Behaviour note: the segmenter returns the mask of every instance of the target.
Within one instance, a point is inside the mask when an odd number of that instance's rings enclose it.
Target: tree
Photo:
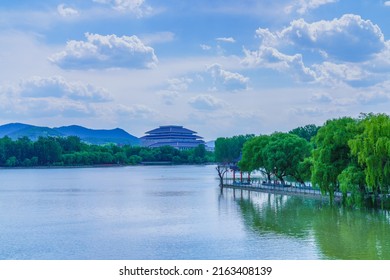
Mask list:
[[[61,157],[62,151],[62,149],[60,145],[56,140],[54,137],[39,137],[37,141],[34,144],[34,152],[35,154],[38,158],[38,163],[41,165],[47,165],[52,164],[59,161]]]
[[[234,162],[239,158],[241,151],[242,148],[245,142],[253,137],[253,135],[240,135],[238,136],[234,136],[230,138],[218,138],[215,142],[215,158],[216,162],[225,164]]]
[[[314,185],[318,186],[323,193],[329,193],[331,202],[333,201],[334,193],[339,187],[338,177],[344,169],[348,167],[351,161],[351,155],[348,141],[354,138],[356,134],[356,129],[357,121],[348,117],[344,117],[338,119],[328,120],[323,127],[319,129],[317,134],[313,139],[315,147],[312,153],[312,161],[313,165],[311,178]]]
[[[320,127],[317,126],[313,124],[308,124],[310,125],[304,125],[306,126],[296,128],[290,131],[289,132],[289,133],[294,134],[302,138],[303,138],[309,142],[317,133]]]
[[[267,169],[267,166],[265,164],[266,156],[264,152],[266,147],[270,140],[270,136],[266,135],[262,135],[251,138],[244,144],[242,151],[242,158],[238,164],[239,168],[243,171],[252,172],[256,170],[260,171],[267,176],[268,183],[271,179],[272,169]]]
[[[223,177],[229,169],[229,164],[236,163],[241,153],[242,148],[245,142],[252,138],[254,135],[241,135],[228,138],[218,138],[215,142],[215,151],[214,153],[215,157],[215,161],[219,163],[216,168],[219,178],[220,182],[220,186],[223,187]]]
[[[338,177],[338,180],[340,184],[340,190],[343,194],[343,198],[344,204],[351,206],[354,205],[361,205],[363,202],[365,191],[365,179],[364,170],[357,165],[352,162],[348,167],[343,170]]]
[[[359,134],[348,142],[352,155],[357,156],[358,162],[364,169],[365,179],[368,189],[376,194],[389,192],[390,182],[390,116],[383,114],[376,114],[378,115],[368,114],[370,115],[365,115],[358,125]]]
[[[287,176],[289,176],[300,179],[298,168],[299,164],[304,161],[304,159],[310,155],[310,144],[304,139],[292,134],[286,133],[275,133],[270,136],[270,140],[264,148],[264,156],[265,154],[264,166],[266,170],[273,170],[274,175],[284,184],[285,178]]]
[[[310,154],[311,145],[304,139],[296,135],[287,133],[275,133],[269,136],[263,135],[252,138],[245,143],[243,149],[242,158],[239,163],[239,166],[241,170],[250,172],[255,170],[259,170],[267,176],[267,180],[271,182],[271,175],[274,174],[283,184],[286,176],[290,176],[300,183],[303,183],[308,179],[307,168],[311,161],[305,160]]]

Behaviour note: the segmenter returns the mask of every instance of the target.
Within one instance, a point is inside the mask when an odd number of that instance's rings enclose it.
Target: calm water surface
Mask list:
[[[261,193],[226,190],[220,193],[214,166],[138,166],[136,167],[64,169],[30,169],[0,170],[0,259],[222,259],[390,259],[390,217],[387,212],[354,210],[354,211],[331,207],[325,201]]]

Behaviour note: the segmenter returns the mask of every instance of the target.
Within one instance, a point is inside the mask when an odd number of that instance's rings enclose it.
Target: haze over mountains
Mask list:
[[[76,125],[65,126],[53,128],[36,126],[22,123],[10,123],[0,126],[0,138],[6,136],[7,136],[14,140],[25,136],[33,140],[37,140],[40,136],[45,137],[51,136],[56,137],[78,136],[83,141],[92,144],[102,145],[101,144],[113,143],[122,145],[126,144],[135,145],[139,145],[140,140],[136,137],[119,128],[109,130],[99,129],[91,129]]]

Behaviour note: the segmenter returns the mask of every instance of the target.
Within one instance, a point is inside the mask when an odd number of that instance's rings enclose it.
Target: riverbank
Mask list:
[[[141,166],[185,166],[214,165],[214,163],[191,164],[186,163],[180,164],[175,163],[171,162],[142,162],[138,164],[104,164],[82,165],[56,165],[44,166],[46,165],[40,166],[22,166],[8,167],[0,166],[0,170],[27,169],[65,169],[88,168],[116,168],[120,167]]]
[[[330,200],[329,194],[323,195],[320,189],[316,189],[311,187],[297,187],[289,185],[281,185],[269,184],[263,183],[259,181],[254,181],[251,183],[227,183],[223,185],[222,189],[227,188],[235,190],[248,191],[260,192],[277,194],[293,196],[300,196],[322,200]],[[364,207],[370,209],[390,209],[390,194],[381,194],[377,195],[371,194],[366,194],[359,205],[355,205],[354,207],[360,206],[358,208]],[[333,197],[333,202],[341,205],[342,204],[348,206],[348,200],[353,195],[348,192],[346,198],[341,191],[335,191]]]

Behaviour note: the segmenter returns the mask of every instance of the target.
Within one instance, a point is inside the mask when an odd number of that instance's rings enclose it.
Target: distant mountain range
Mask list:
[[[0,126],[0,138],[7,136],[15,140],[21,137],[26,136],[32,140],[37,140],[40,136],[45,137],[51,136],[56,137],[78,136],[83,141],[92,144],[97,144],[97,145],[110,143],[121,144],[139,145],[140,140],[136,137],[119,128],[108,130],[99,130],[91,129],[76,125],[58,127],[56,128],[43,127],[20,123],[11,123]]]

